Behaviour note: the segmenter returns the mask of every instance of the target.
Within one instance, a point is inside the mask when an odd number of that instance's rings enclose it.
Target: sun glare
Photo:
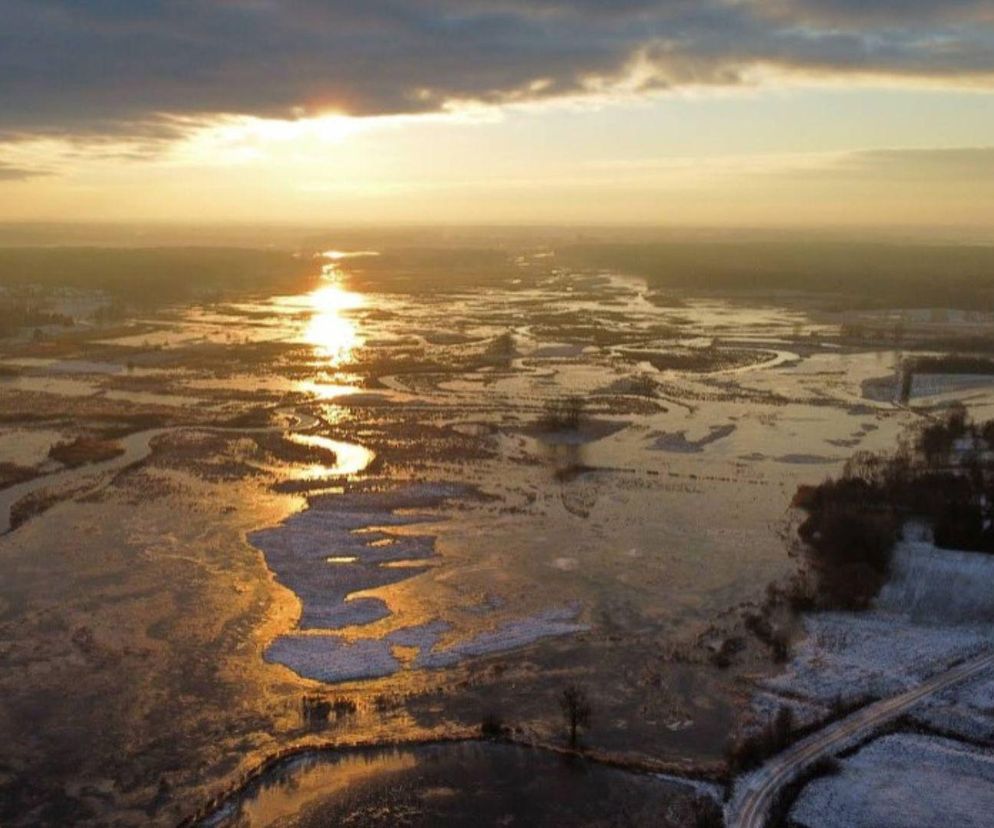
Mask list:
[[[326,358],[332,367],[337,367],[347,361],[363,343],[356,321],[348,313],[364,306],[364,299],[362,295],[342,287],[340,270],[335,262],[344,257],[336,251],[324,257],[328,260],[323,269],[323,284],[308,295],[307,300],[312,314],[305,331],[305,338],[320,356]]]

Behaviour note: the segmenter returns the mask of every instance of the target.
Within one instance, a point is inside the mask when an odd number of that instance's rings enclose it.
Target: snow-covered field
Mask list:
[[[895,548],[892,579],[883,588],[877,600],[877,608],[883,613],[897,618],[904,617],[917,624],[943,626],[962,624],[994,624],[994,557],[980,553],[949,550],[936,548],[927,538],[927,532],[910,524],[905,530],[906,540]]]
[[[967,392],[989,390],[994,383],[994,375],[978,374],[922,373],[913,375],[909,397],[913,400],[927,400],[945,395],[960,394]],[[901,378],[899,373],[866,379],[862,384],[862,392],[865,398],[879,402],[890,402],[898,399],[901,392]]]
[[[909,734],[894,734],[877,739],[843,762],[841,774],[818,778],[806,786],[791,812],[793,822],[805,828],[922,828],[926,826],[948,826],[958,828],[980,828],[991,825],[994,812],[994,753],[945,739]]]
[[[906,539],[896,548],[892,576],[869,613],[814,613],[805,618],[807,636],[785,673],[764,683],[752,706],[758,722],[771,718],[780,706],[790,706],[799,725],[826,719],[835,707],[895,695],[964,659],[991,648],[994,638],[994,557],[983,554],[937,549],[919,527],[907,526]],[[795,823],[806,828],[904,828],[912,826],[984,826],[994,824],[994,751],[978,748],[968,743],[994,743],[994,674],[988,671],[922,700],[908,715],[924,729],[950,736],[898,733],[877,738],[843,761],[841,774],[819,778],[805,786],[790,815]]]
[[[994,635],[994,628],[978,626],[924,626],[877,612],[856,616],[840,613],[825,613],[808,617],[805,622],[808,636],[786,673],[764,683],[764,688],[788,698],[799,697],[803,700],[827,705],[857,701],[869,696],[882,697],[896,694],[958,661],[975,654],[989,645]]]
[[[796,712],[804,719],[804,703],[827,706],[898,693],[937,672],[990,646],[994,640],[994,557],[981,554],[937,549],[914,527],[907,528],[910,538],[896,547],[892,579],[883,589],[872,611],[858,614],[837,612],[817,613],[805,617],[806,637],[786,672],[763,683],[763,691],[754,704],[758,711],[768,712],[778,697],[785,703],[803,702]],[[959,688],[948,691],[952,698],[966,690]]]

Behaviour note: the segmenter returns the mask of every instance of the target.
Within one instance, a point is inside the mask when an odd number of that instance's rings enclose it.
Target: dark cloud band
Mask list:
[[[988,83],[994,76],[994,18],[988,0],[883,0],[873,3],[839,0],[350,0],[0,0],[0,132],[7,134],[123,135],[167,138],[181,128],[172,118],[208,117],[221,113],[287,117],[331,109],[361,114],[432,111],[457,98],[491,102],[580,93],[627,78],[637,63],[636,87],[647,91],[689,84],[737,84],[756,66],[839,75],[858,73],[933,79],[964,78]]]

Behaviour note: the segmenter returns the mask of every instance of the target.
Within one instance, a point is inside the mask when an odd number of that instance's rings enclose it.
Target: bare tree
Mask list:
[[[650,374],[646,373],[640,373],[633,378],[631,382],[631,388],[633,393],[648,399],[656,397],[656,382]]]
[[[584,399],[578,396],[573,395],[549,400],[545,404],[544,416],[539,420],[539,427],[548,432],[561,431],[577,431],[580,427],[584,410]]]
[[[570,747],[575,749],[577,745],[577,729],[589,726],[592,710],[585,691],[575,685],[571,685],[564,690],[559,699],[566,725],[569,732],[569,741]]]

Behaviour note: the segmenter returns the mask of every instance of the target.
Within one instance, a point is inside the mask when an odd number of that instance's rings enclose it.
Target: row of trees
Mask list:
[[[810,549],[816,577],[816,595],[811,599],[820,605],[856,609],[867,606],[889,575],[893,547],[900,536],[901,524],[910,517],[918,517],[930,523],[938,546],[994,554],[994,422],[974,423],[961,406],[954,407],[943,417],[932,420],[903,436],[896,451],[889,453],[859,452],[847,463],[840,479],[829,479],[817,487],[800,486],[793,502],[808,513],[798,532]]]
[[[0,294],[0,339],[15,335],[21,330],[27,328],[37,328],[49,325],[73,326],[74,322],[72,317],[47,310],[39,304],[15,300]]]
[[[318,278],[319,266],[314,260],[294,256],[286,251],[214,247],[114,248],[77,247],[18,247],[0,249],[0,286],[12,290],[62,288],[101,291],[119,306],[148,309],[194,297],[215,296],[234,291],[288,289],[306,289]]]

